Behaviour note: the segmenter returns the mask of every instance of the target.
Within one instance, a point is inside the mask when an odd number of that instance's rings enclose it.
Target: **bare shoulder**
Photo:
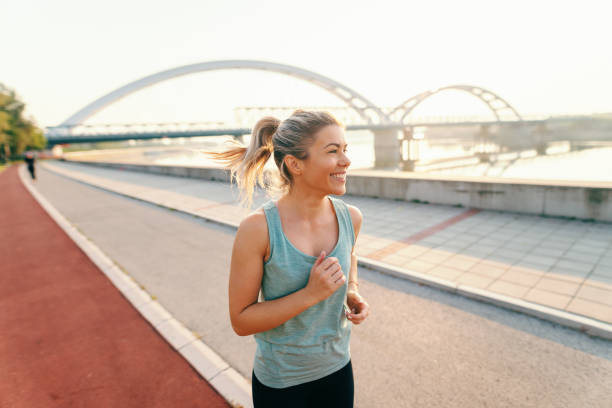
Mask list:
[[[242,219],[238,228],[238,230],[241,234],[258,240],[263,239],[264,243],[267,238],[268,230],[266,218],[263,209],[259,209],[252,212]]]
[[[240,236],[240,241],[247,243],[250,248],[263,256],[267,252],[268,244],[268,225],[264,211],[260,208],[243,218],[238,227],[238,232],[235,234]]]
[[[363,217],[362,213],[358,207],[348,204],[346,204],[348,209],[351,216],[351,218],[355,231],[355,236],[357,236],[360,230],[361,225],[362,223]]]

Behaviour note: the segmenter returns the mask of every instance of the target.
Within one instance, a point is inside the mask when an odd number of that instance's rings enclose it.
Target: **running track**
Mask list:
[[[163,339],[39,205],[22,184],[15,164],[0,172],[0,407],[29,407],[228,407],[227,402]]]

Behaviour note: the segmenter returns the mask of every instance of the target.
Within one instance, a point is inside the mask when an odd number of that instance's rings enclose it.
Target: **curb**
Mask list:
[[[106,276],[123,295],[173,348],[228,402],[232,408],[253,408],[251,386],[247,380],[171,314],[158,302],[154,300],[151,295],[144,290],[116,264],[98,247],[84,235],[54,208],[52,204],[37,191],[29,178],[25,173],[25,166],[19,165],[18,172],[21,182],[48,214]]]
[[[384,274],[418,283],[508,309],[520,312],[565,326],[582,332],[592,336],[612,340],[612,325],[597,320],[526,301],[510,297],[493,292],[464,285],[459,285],[447,280],[396,267],[392,265],[358,256],[358,265],[375,270]],[[46,169],[54,173],[71,179],[92,187],[123,196],[156,205],[165,209],[169,209],[222,225],[238,229],[239,223],[232,223],[212,217],[206,216],[182,209],[172,207],[163,203],[145,200],[120,192],[115,191],[108,188],[91,184],[45,166]]]
[[[585,333],[592,336],[612,340],[612,325],[592,319],[534,303],[492,292],[484,289],[480,289],[464,285],[459,285],[451,281],[403,269],[371,259],[358,258],[358,264],[388,275],[422,284],[473,299],[550,321]]]

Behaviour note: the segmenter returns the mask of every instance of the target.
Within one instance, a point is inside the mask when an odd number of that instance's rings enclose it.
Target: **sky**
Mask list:
[[[324,75],[357,91],[379,106],[392,107],[425,90],[456,84],[468,84],[483,87],[500,95],[523,115],[612,112],[612,67],[610,7],[605,1],[436,1],[277,1],[173,1],[1,0],[3,51],[0,66],[0,82],[13,89],[27,105],[27,114],[41,126],[56,126],[88,103],[123,85],[153,73],[188,64],[217,60],[252,59],[292,65]],[[132,94],[92,116],[87,123],[124,123],[232,120],[236,106],[343,106],[343,102],[328,92],[302,80],[275,73],[250,70],[225,70],[199,73],[168,80]],[[490,115],[485,105],[472,96],[456,91],[445,91],[430,98],[415,109],[414,115]]]

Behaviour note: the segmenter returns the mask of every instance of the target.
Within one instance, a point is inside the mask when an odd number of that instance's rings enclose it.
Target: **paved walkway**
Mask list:
[[[475,288],[557,310],[607,323],[612,323],[612,224],[580,221],[492,211],[351,196],[343,196],[344,201],[359,207],[364,215],[364,224],[357,243],[358,257],[411,273],[463,287]],[[40,163],[47,169],[80,181],[129,196],[235,226],[249,212],[236,204],[238,191],[226,183],[117,170],[57,161]],[[254,208],[265,201],[266,197],[259,193],[255,197]]]
[[[0,354],[0,407],[86,406],[91,407],[183,407],[193,406],[228,407],[226,401],[163,339],[39,205],[19,180],[16,164],[0,173],[0,232]]]
[[[372,314],[363,325],[352,327],[351,344],[355,382],[355,408],[398,406],[449,407],[454,406],[548,408],[568,406],[610,407],[612,376],[612,343],[553,323],[431,287],[374,271],[362,261],[359,271],[362,293],[372,307]],[[236,229],[164,207],[116,194],[40,168],[38,181],[32,191],[38,198],[43,197],[64,219],[63,224],[73,239],[75,230],[99,250],[85,252],[89,254],[105,254],[108,259],[101,268],[116,286],[120,275],[148,292],[147,303],[132,304],[142,312],[162,306],[170,315],[155,320],[170,319],[160,323],[151,322],[156,329],[165,327],[167,321],[179,322],[231,367],[211,378],[204,369],[197,371],[228,400],[239,400],[248,408],[248,399],[225,393],[217,387],[217,379],[232,369],[239,373],[233,378],[249,385],[256,346],[253,336],[238,337],[231,327],[228,311],[227,285],[231,249]],[[190,346],[179,346],[190,340],[183,340],[175,347],[186,359],[193,355],[185,352]],[[123,293],[132,302],[135,289]],[[28,175],[22,166],[20,175]],[[115,268],[105,267],[112,262]],[[75,240],[80,247],[83,241]]]

